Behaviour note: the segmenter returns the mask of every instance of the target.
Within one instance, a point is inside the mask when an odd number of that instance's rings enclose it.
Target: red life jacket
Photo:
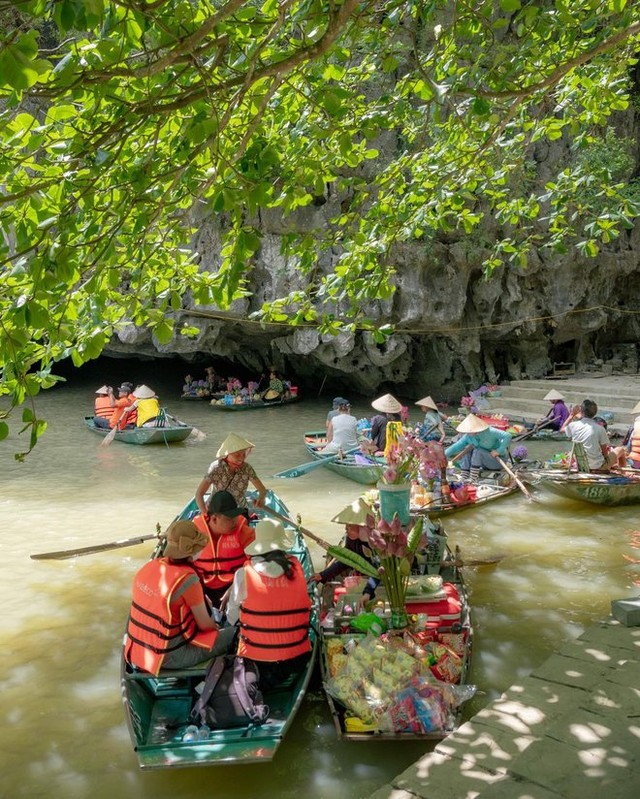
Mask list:
[[[308,593],[306,579],[301,565],[295,557],[287,556],[293,565],[294,578],[290,580],[283,575],[274,579],[257,571],[251,563],[245,564],[246,598],[241,605],[239,614],[240,630],[237,655],[260,661],[272,662],[286,660],[302,655],[310,651],[309,628],[311,602]]]
[[[241,533],[248,524],[243,516],[239,517],[236,527],[232,532],[219,535],[212,533],[203,516],[199,515],[192,520],[196,527],[208,537],[208,541],[193,565],[207,587],[213,589],[226,587],[232,584],[235,573],[249,559],[244,550],[245,541],[241,538]]]
[[[185,601],[176,601],[172,607],[172,599],[177,588],[190,576],[195,574],[192,565],[185,563],[174,563],[165,558],[157,558],[150,561],[139,570],[134,579],[131,608],[125,641],[125,659],[134,666],[155,675],[160,671],[165,655],[190,643],[208,649],[212,648],[217,634],[216,630],[200,632],[189,606]],[[170,640],[179,635],[179,640]]]
[[[110,420],[113,414],[114,408],[109,397],[101,395],[95,398],[95,417],[101,417]]]

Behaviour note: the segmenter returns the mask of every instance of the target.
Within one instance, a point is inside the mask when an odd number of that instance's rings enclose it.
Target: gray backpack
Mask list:
[[[251,660],[234,656],[222,656],[214,659],[207,670],[202,693],[190,713],[196,723],[206,724],[213,728],[228,728],[252,725],[260,725],[266,722],[269,714],[269,707],[263,703],[263,697],[258,685],[259,675],[256,664]]]

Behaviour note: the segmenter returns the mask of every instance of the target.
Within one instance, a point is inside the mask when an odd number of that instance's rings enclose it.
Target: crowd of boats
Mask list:
[[[365,446],[333,452],[327,446],[327,429],[304,431],[301,441],[311,460],[274,476],[290,479],[323,467],[359,484],[364,492],[360,500],[372,515],[354,520],[351,528],[362,533],[359,550],[349,545],[341,553],[292,520],[290,511],[274,491],[268,491],[264,502],[255,502],[255,495],[247,495],[253,526],[266,517],[281,519],[289,535],[287,554],[299,560],[307,579],[311,608],[308,632],[312,652],[304,666],[264,692],[266,718],[220,727],[194,724],[193,708],[207,673],[207,663],[184,669],[163,669],[155,675],[133,667],[123,657],[121,678],[125,710],[132,742],[142,768],[159,768],[271,760],[290,726],[310,681],[316,659],[337,733],[341,738],[375,740],[446,737],[459,724],[463,704],[476,690],[468,681],[473,636],[468,597],[461,570],[460,552],[452,552],[438,518],[491,502],[521,490],[531,500],[530,488],[540,486],[569,498],[607,506],[640,502],[640,475],[631,470],[592,474],[580,444],[562,457],[541,464],[520,459],[471,481],[454,463],[440,462],[443,445],[454,440],[460,429],[474,429],[468,419],[481,419],[480,431],[490,426],[508,432],[514,441],[552,436],[531,423],[478,413],[443,419],[446,431],[424,462],[434,468],[414,471],[406,497],[406,516],[389,506],[384,476],[391,463],[396,470],[399,461],[388,454],[401,447],[415,455],[420,432],[403,429],[390,450],[376,452]],[[115,438],[125,443],[145,444],[183,440],[194,428],[182,422],[172,423],[118,431]],[[398,623],[398,608],[383,573],[400,561],[382,558],[371,542],[382,534],[411,568],[404,574],[403,619]],[[317,540],[343,566],[331,580],[317,582],[306,538]],[[270,403],[260,401],[224,403],[219,407],[242,409],[265,407]],[[199,512],[195,497],[176,517],[188,521]],[[366,594],[367,576],[379,571],[384,577],[377,580],[374,595]],[[108,434],[87,415],[85,422],[95,433]],[[160,536],[152,557],[163,557],[163,540]],[[366,425],[360,425],[360,438],[367,439]],[[420,535],[410,535],[419,518]]]

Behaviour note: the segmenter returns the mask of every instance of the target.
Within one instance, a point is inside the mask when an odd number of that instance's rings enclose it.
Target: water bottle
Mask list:
[[[208,740],[210,733],[210,729],[208,725],[204,724],[199,728],[197,736],[198,740]]]
[[[182,737],[182,742],[193,742],[199,739],[199,728],[195,725],[189,725],[185,730]]]

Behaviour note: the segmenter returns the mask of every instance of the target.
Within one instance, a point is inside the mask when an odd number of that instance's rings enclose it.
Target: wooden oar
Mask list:
[[[41,560],[50,559],[59,560],[96,553],[126,547],[134,546],[149,540],[158,539],[160,531],[158,524],[158,532],[154,535],[139,536],[134,538],[121,540],[112,542],[74,549],[68,550],[31,554],[30,558],[36,560]]]
[[[170,414],[166,413],[166,418],[175,422],[181,426],[188,427],[192,428],[189,438],[194,437],[198,439],[198,440],[202,440],[206,438],[206,434],[202,431],[191,424],[185,422]]]
[[[535,433],[551,424],[553,420],[549,419],[538,426],[535,426],[530,430],[525,433],[517,435],[512,439],[512,443],[521,441],[526,439],[535,434]]]
[[[317,543],[327,551],[332,545],[312,532],[301,526],[301,525],[271,508],[267,506],[260,508],[261,511],[293,527],[306,536]]]
[[[327,550],[332,546],[326,541],[299,524],[272,509],[268,507],[262,507],[261,511],[295,528],[301,533],[317,543],[324,549]],[[456,557],[452,560],[447,561],[445,560],[441,561],[441,565],[454,565],[458,567],[492,565],[497,563],[504,559],[507,555],[498,555],[483,559],[463,560],[460,556],[458,547],[456,553]]]
[[[104,438],[99,446],[109,446],[115,437],[115,436],[118,431],[118,424],[116,424],[111,430]]]
[[[309,472],[319,467],[335,461],[345,455],[357,451],[360,447],[356,447],[343,452],[339,452],[334,455],[322,458],[296,466],[273,475],[274,478],[296,478]]]
[[[500,463],[501,467],[507,472],[515,482],[519,489],[522,491],[530,502],[537,501],[522,482],[517,476],[513,470],[498,456],[496,456],[496,460]]]

